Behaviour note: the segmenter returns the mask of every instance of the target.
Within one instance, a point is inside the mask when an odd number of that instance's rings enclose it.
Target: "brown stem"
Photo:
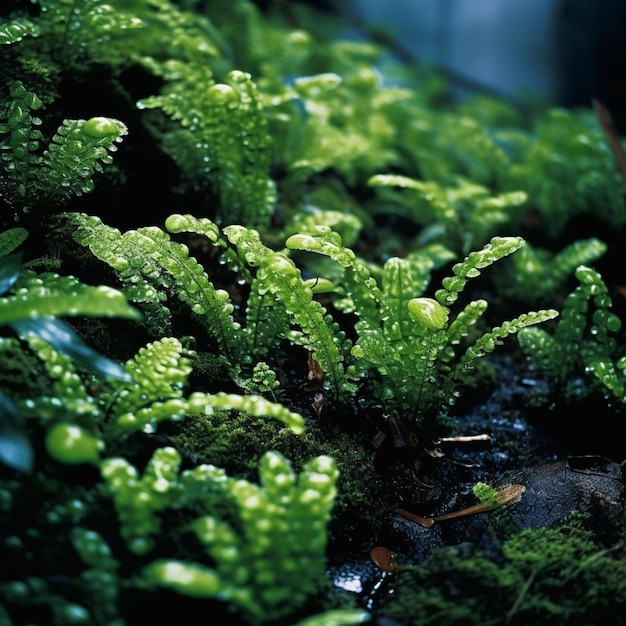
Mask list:
[[[497,508],[503,505],[515,502],[520,499],[526,488],[522,485],[513,484],[505,487],[498,491],[498,501],[495,503],[479,503],[458,511],[452,512],[434,517],[426,517],[420,516],[400,508],[394,510],[396,513],[427,528],[431,527],[437,522],[456,518],[468,515],[489,511]]]

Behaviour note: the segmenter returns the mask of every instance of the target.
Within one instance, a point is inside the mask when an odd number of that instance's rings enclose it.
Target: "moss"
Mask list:
[[[623,584],[626,566],[616,553],[604,550],[594,543],[593,534],[575,521],[569,528],[545,528],[522,530],[503,543],[488,539],[476,544],[465,544],[441,549],[426,562],[397,574],[393,584],[393,594],[380,595],[376,611],[393,619],[399,624],[415,626],[439,623],[442,618],[450,625],[479,625],[503,623],[516,624],[584,625],[591,623],[626,623],[626,617],[614,614],[614,605],[626,601],[626,590]]]

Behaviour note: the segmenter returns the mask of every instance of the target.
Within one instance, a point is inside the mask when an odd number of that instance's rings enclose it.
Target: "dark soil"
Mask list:
[[[446,546],[467,545],[477,546],[498,541],[499,525],[490,523],[490,513],[486,512],[441,522],[428,529],[395,513],[400,508],[428,517],[459,510],[478,503],[471,489],[479,481],[498,488],[509,483],[523,484],[527,489],[519,502],[509,505],[509,517],[518,529],[551,526],[563,521],[573,510],[589,513],[598,544],[610,547],[617,539],[623,503],[623,478],[620,464],[625,458],[622,442],[611,435],[623,417],[623,410],[602,397],[588,398],[577,405],[557,408],[550,400],[546,386],[525,367],[523,359],[512,350],[490,357],[489,362],[494,369],[496,384],[455,409],[453,436],[489,435],[488,441],[442,442],[435,451],[423,452],[418,469],[392,449],[379,452],[378,464],[381,487],[372,500],[370,510],[353,511],[349,526],[349,536],[344,536],[337,524],[330,548],[329,574],[335,588],[358,599],[359,604],[369,609],[381,626],[393,624],[377,609],[380,596],[387,600],[394,592],[393,574],[389,574],[373,563],[370,552],[379,545],[396,554],[397,562],[410,565],[426,564],[435,551]]]

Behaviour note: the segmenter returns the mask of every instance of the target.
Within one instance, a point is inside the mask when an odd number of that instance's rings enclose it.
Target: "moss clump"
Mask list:
[[[394,582],[394,593],[380,598],[378,610],[401,625],[418,626],[444,623],[448,626],[499,624],[549,624],[553,626],[579,626],[604,623],[626,624],[626,615],[615,615],[615,607],[626,601],[626,563],[596,545],[591,532],[582,528],[582,524],[575,522],[571,527],[528,529],[519,532],[502,544],[489,540],[475,544],[466,543],[440,550],[421,566],[402,571]]]

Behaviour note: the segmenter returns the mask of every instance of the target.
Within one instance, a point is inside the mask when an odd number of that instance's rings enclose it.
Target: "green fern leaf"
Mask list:
[[[138,311],[130,305],[122,293],[106,286],[89,286],[70,276],[61,276],[49,272],[37,274],[29,270],[23,270],[13,288],[14,294],[0,298],[0,324],[7,324],[44,317],[73,316],[121,317],[131,319],[141,319]]]
[[[40,31],[37,25],[30,20],[25,18],[18,17],[8,21],[0,20],[0,45],[14,44],[29,36],[37,36]]]
[[[464,288],[468,279],[479,276],[481,270],[522,247],[525,243],[521,237],[495,237],[480,250],[472,252],[461,262],[454,265],[452,269],[454,276],[442,279],[443,289],[438,290],[435,295],[436,299],[444,306],[449,306],[457,300],[459,294]]]
[[[454,375],[458,376],[462,376],[467,369],[471,368],[476,360],[492,352],[497,346],[502,344],[502,340],[508,336],[517,333],[525,327],[545,322],[558,316],[558,311],[551,309],[525,313],[512,320],[504,322],[501,326],[495,327],[483,335],[471,346],[467,350],[454,369]]]
[[[313,299],[312,289],[303,280],[300,272],[291,259],[283,254],[272,251],[261,243],[258,232],[235,225],[224,228],[224,233],[238,250],[247,263],[257,267],[256,279],[259,283],[259,289],[272,293],[302,332],[289,333],[289,337],[310,350],[324,372],[326,385],[330,388],[336,398],[341,397],[349,387],[346,378],[344,359],[346,344],[345,336],[320,303]]]
[[[41,109],[44,103],[33,93],[28,91],[20,81],[14,81],[10,86],[10,93],[11,99],[6,112],[0,119],[6,120],[0,124],[0,136],[6,135],[0,142],[0,158],[6,177],[2,184],[5,193],[10,202],[15,205],[21,202],[26,210],[36,202],[38,193],[37,184],[35,179],[37,170],[42,164],[41,156],[37,155],[42,135],[41,131],[37,128],[42,122],[40,118],[31,115],[31,111]]]
[[[99,117],[86,120],[64,120],[53,137],[50,145],[44,152],[42,160],[43,168],[38,171],[39,184],[45,188],[47,198],[58,205],[67,197],[91,192],[94,188],[93,175],[103,171],[103,164],[110,164],[113,158],[108,154],[117,150],[117,145],[127,133],[127,127],[120,121],[110,118]]]
[[[178,298],[189,306],[193,316],[204,326],[217,343],[224,357],[234,364],[246,361],[245,350],[241,345],[240,325],[232,318],[233,306],[226,292],[215,288],[199,263],[189,255],[189,249],[182,244],[172,241],[166,233],[157,227],[146,227],[121,234],[118,230],[104,225],[100,219],[80,214],[71,214],[66,216],[70,224],[78,227],[73,233],[74,239],[83,245],[87,245],[95,255],[116,270],[124,286],[122,290],[131,301],[138,295],[142,297],[141,303],[145,306],[146,320],[155,333],[163,334],[169,328],[171,313],[163,301],[169,292],[176,294]],[[177,219],[168,220],[169,227],[174,228]],[[180,218],[177,223],[182,228]],[[138,284],[144,285],[139,290]]]
[[[110,410],[115,414],[121,414],[139,409],[151,400],[156,400],[181,397],[188,378],[192,370],[192,353],[186,353],[179,339],[167,337],[151,343],[140,349],[134,357],[125,363],[124,367],[131,380],[123,385],[115,397],[115,401]]]

